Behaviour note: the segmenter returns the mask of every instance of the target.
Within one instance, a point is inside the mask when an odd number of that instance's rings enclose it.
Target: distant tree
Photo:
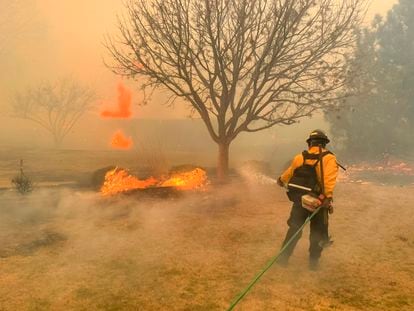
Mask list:
[[[357,46],[354,56],[348,59],[348,67],[346,71],[349,77],[346,87],[344,91],[352,96],[348,97],[341,102],[337,103],[336,107],[330,107],[325,110],[325,117],[331,125],[331,131],[334,137],[333,144],[335,144],[335,149],[341,149],[348,150],[350,154],[357,152],[358,156],[361,150],[369,150],[379,148],[374,146],[386,144],[380,140],[375,124],[377,118],[374,114],[379,110],[372,109],[371,105],[365,104],[370,101],[374,102],[373,98],[377,95],[377,85],[375,81],[376,60],[375,41],[376,39],[375,32],[367,29],[362,29],[358,34]]]
[[[352,77],[346,87],[347,91],[356,95],[348,99],[341,109],[336,112],[330,111],[326,115],[331,124],[334,136],[342,142],[341,147],[358,156],[380,156],[384,154],[399,154],[413,151],[414,145],[414,39],[414,2],[407,0],[400,0],[388,14],[386,21],[377,16],[371,28],[362,30],[359,37],[356,54],[348,63],[350,75],[354,75],[356,69],[360,69],[361,75]]]
[[[14,111],[14,116],[31,121],[41,126],[45,129],[53,136],[54,142],[56,147],[60,147],[63,140],[69,133],[81,116],[92,107],[96,97],[94,91],[87,87],[81,85],[71,79],[64,79],[54,83],[44,83],[34,88],[30,88],[16,94],[13,99],[12,103],[12,107]]]
[[[33,6],[34,2],[30,0],[5,0],[0,2],[0,56],[17,41],[23,33],[27,31],[32,20],[31,15],[34,11]],[[27,14],[28,11],[31,14]]]
[[[211,137],[219,146],[218,176],[223,178],[227,174],[229,163],[229,145],[241,132],[254,132],[269,128],[277,124],[292,124],[331,103],[336,93],[344,84],[344,54],[353,46],[355,37],[353,30],[362,20],[364,0],[255,0],[129,0],[126,5],[128,17],[119,22],[120,37],[108,39],[107,46],[115,62],[111,67],[118,74],[133,78],[147,78],[143,88],[165,88],[171,93],[168,103],[174,103],[177,98],[182,98],[203,120]]]

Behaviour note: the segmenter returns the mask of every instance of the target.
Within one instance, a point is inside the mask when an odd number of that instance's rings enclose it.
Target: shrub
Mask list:
[[[31,179],[25,175],[23,168],[23,160],[21,160],[20,163],[20,171],[18,175],[14,177],[11,181],[17,191],[22,195],[30,193],[33,189],[33,183]]]

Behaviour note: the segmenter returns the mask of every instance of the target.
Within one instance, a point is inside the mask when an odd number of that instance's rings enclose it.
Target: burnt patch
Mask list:
[[[34,238],[23,241],[16,243],[11,243],[3,245],[0,249],[0,258],[6,258],[14,256],[28,256],[32,255],[41,249],[53,247],[57,246],[61,244],[67,240],[67,237],[61,233],[53,231],[45,231],[38,235]]]
[[[140,189],[135,189],[123,192],[122,195],[134,197],[160,198],[164,199],[169,198],[178,198],[182,196],[184,192],[179,190],[175,187],[148,187],[150,188]]]

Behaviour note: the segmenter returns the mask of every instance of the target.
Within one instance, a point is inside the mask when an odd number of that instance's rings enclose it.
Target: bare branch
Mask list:
[[[35,88],[30,88],[15,95],[12,102],[12,107],[14,111],[14,116],[23,119],[29,120],[41,126],[53,135],[56,145],[59,145],[68,134],[82,115],[93,107],[93,103],[96,98],[95,92],[86,87],[81,86],[71,79],[66,78],[56,83],[44,83]]]
[[[146,77],[145,87],[153,89],[162,88],[169,90],[174,98],[181,98],[203,119],[212,138],[217,142],[230,142],[244,131],[249,132],[262,130],[278,124],[290,124],[334,103],[347,78],[345,73],[346,55],[354,49],[355,39],[354,29],[362,22],[367,0],[253,0],[129,0],[126,5],[127,16],[119,20],[119,36],[108,37],[105,43],[113,61],[110,66],[115,73],[132,78]]]

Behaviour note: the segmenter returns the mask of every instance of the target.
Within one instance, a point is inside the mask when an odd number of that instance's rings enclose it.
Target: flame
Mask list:
[[[173,187],[179,190],[203,190],[208,183],[207,175],[205,171],[199,168],[197,168],[191,171],[179,173],[175,173],[170,176],[157,179],[153,177],[143,180],[141,180],[136,177],[129,174],[126,170],[117,168],[110,171],[105,175],[105,180],[100,192],[104,195],[114,195],[120,193],[124,193],[132,190],[149,188],[154,187],[162,188],[163,187]]]
[[[133,146],[133,142],[131,137],[126,137],[122,131],[120,130],[118,130],[113,136],[111,142],[111,146],[116,149],[125,149],[125,150],[129,149]]]
[[[101,112],[101,116],[105,118],[118,118],[127,119],[131,117],[132,115],[131,107],[132,99],[132,95],[130,90],[125,87],[122,83],[119,83],[118,88],[118,99],[117,103],[118,105],[117,110],[105,110]]]
[[[205,171],[199,168],[193,170],[188,172],[177,173],[173,174],[170,178],[161,183],[161,187],[175,187],[181,190],[190,190],[203,188],[207,184],[208,178],[207,180],[207,175]]]
[[[140,180],[135,177],[130,175],[126,170],[116,168],[108,172],[105,176],[105,180],[103,185],[100,191],[105,195],[113,195],[119,193],[125,192],[136,189],[144,189],[155,185],[159,182],[155,178],[151,177],[145,180]]]

